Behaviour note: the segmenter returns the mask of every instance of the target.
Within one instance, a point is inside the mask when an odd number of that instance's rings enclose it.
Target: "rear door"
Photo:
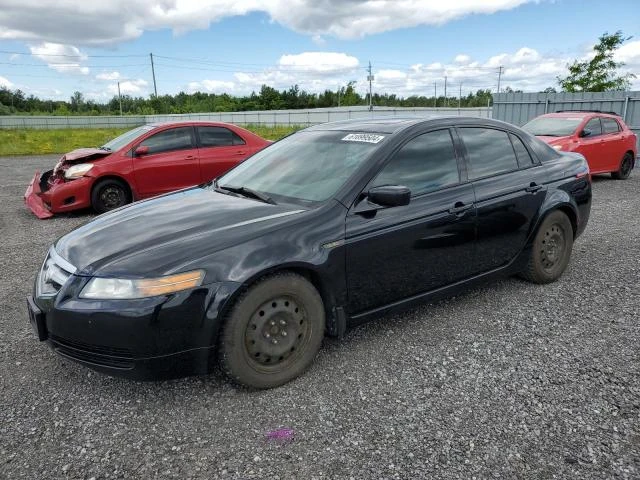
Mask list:
[[[462,160],[455,149],[449,129],[442,129],[415,136],[394,153],[379,173],[366,188],[384,185],[402,185],[411,188],[412,196],[409,205],[385,208],[358,213],[358,204],[351,208],[346,218],[346,243],[349,313],[357,313],[387,304],[449,284],[468,276],[473,263],[475,232],[475,213],[473,187],[463,180]]]
[[[147,154],[140,156],[136,156],[133,160],[135,176],[139,194],[143,198],[165,193],[201,183],[200,167],[198,157],[198,150],[195,146],[195,138],[192,126],[183,126],[163,130],[143,140],[138,146],[146,146],[149,150]]]
[[[196,126],[200,163],[200,170],[203,183],[221,175],[243,160],[252,153],[245,140],[240,136],[228,128],[217,126]]]
[[[584,132],[589,134],[580,138],[580,147],[577,151],[585,156],[589,165],[590,169],[593,173],[608,171],[605,148],[605,139],[603,135],[601,122],[599,117],[593,117],[587,122],[583,128]]]
[[[603,148],[604,152],[603,153],[604,157],[603,162],[606,166],[607,170],[612,171],[617,171],[626,150],[621,129],[618,123],[614,118],[606,117],[602,117],[601,120],[603,131],[603,137],[604,141]]]
[[[516,257],[523,248],[547,191],[544,184],[545,168],[536,161],[529,150],[517,135],[491,127],[460,127],[458,131],[466,152],[468,175],[474,187],[477,213],[477,249],[475,271],[480,273],[504,266]]]

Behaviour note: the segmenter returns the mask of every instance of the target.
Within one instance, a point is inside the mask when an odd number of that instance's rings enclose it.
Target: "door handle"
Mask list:
[[[196,157],[193,155],[189,155],[185,157],[185,159],[190,160],[190,159],[194,159]]]
[[[473,204],[465,204],[462,202],[456,202],[454,206],[447,211],[451,214],[458,215],[462,214],[473,207]]]
[[[244,151],[237,151],[236,150],[235,155],[244,155],[248,152]]]
[[[527,187],[525,189],[526,192],[530,193],[534,193],[542,189],[544,187],[541,185],[539,185],[534,182],[530,182],[532,183]]]

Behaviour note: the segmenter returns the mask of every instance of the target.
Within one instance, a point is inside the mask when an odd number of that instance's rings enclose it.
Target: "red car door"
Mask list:
[[[584,155],[587,160],[590,169],[592,173],[607,171],[607,165],[605,151],[605,141],[602,132],[601,122],[599,117],[594,117],[589,120],[582,129],[583,135],[588,134],[585,136],[581,136],[579,141],[581,146],[575,151]]]
[[[194,131],[192,126],[183,126],[163,130],[143,140],[134,151],[146,146],[147,152],[136,154],[133,160],[136,183],[139,196],[144,198],[165,193],[201,183],[198,153],[195,143]]]
[[[255,149],[248,146],[246,141],[236,133],[227,128],[219,126],[206,126],[196,126],[197,135],[199,140],[198,147],[199,145],[200,170],[203,183],[221,175],[239,163],[251,154]]]
[[[626,150],[619,124],[614,118],[602,117],[601,120],[603,128],[604,148],[604,153],[606,165],[608,171],[617,171]]]

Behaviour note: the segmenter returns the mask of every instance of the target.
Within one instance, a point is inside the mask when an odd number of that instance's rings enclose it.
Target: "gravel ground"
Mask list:
[[[39,221],[22,204],[22,193],[35,168],[52,167],[55,156],[32,158],[0,158],[0,223],[2,243],[0,249],[0,477],[9,479],[68,478],[337,478],[569,478],[592,479],[640,477],[640,302],[636,294],[640,261],[639,239],[640,171],[626,181],[595,179],[592,217],[586,233],[576,243],[571,264],[560,282],[542,287],[511,278],[451,299],[383,318],[349,332],[343,341],[328,339],[308,374],[279,389],[252,393],[230,387],[219,374],[167,382],[139,383],[101,375],[59,357],[35,339],[27,320],[24,302],[48,246],[55,238],[91,218],[88,213]],[[294,429],[295,439],[287,443],[266,440],[265,433],[280,426]]]

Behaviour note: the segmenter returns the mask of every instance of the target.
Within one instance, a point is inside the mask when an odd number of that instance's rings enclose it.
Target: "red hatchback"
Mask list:
[[[91,207],[101,213],[121,207],[129,202],[154,196],[206,182],[224,173],[248,157],[271,143],[249,131],[231,124],[207,122],[182,122],[144,125],[123,134],[100,147],[78,149],[64,155],[53,169],[42,174],[36,173],[25,193],[25,202],[35,215],[41,218],[48,218],[54,214]]]
[[[544,141],[555,149],[560,151],[581,153],[589,163],[590,174],[611,173],[614,178],[621,179],[627,179],[635,165],[637,150],[637,137],[628,127],[618,115],[594,111],[565,111],[542,115],[525,124],[522,128]]]

